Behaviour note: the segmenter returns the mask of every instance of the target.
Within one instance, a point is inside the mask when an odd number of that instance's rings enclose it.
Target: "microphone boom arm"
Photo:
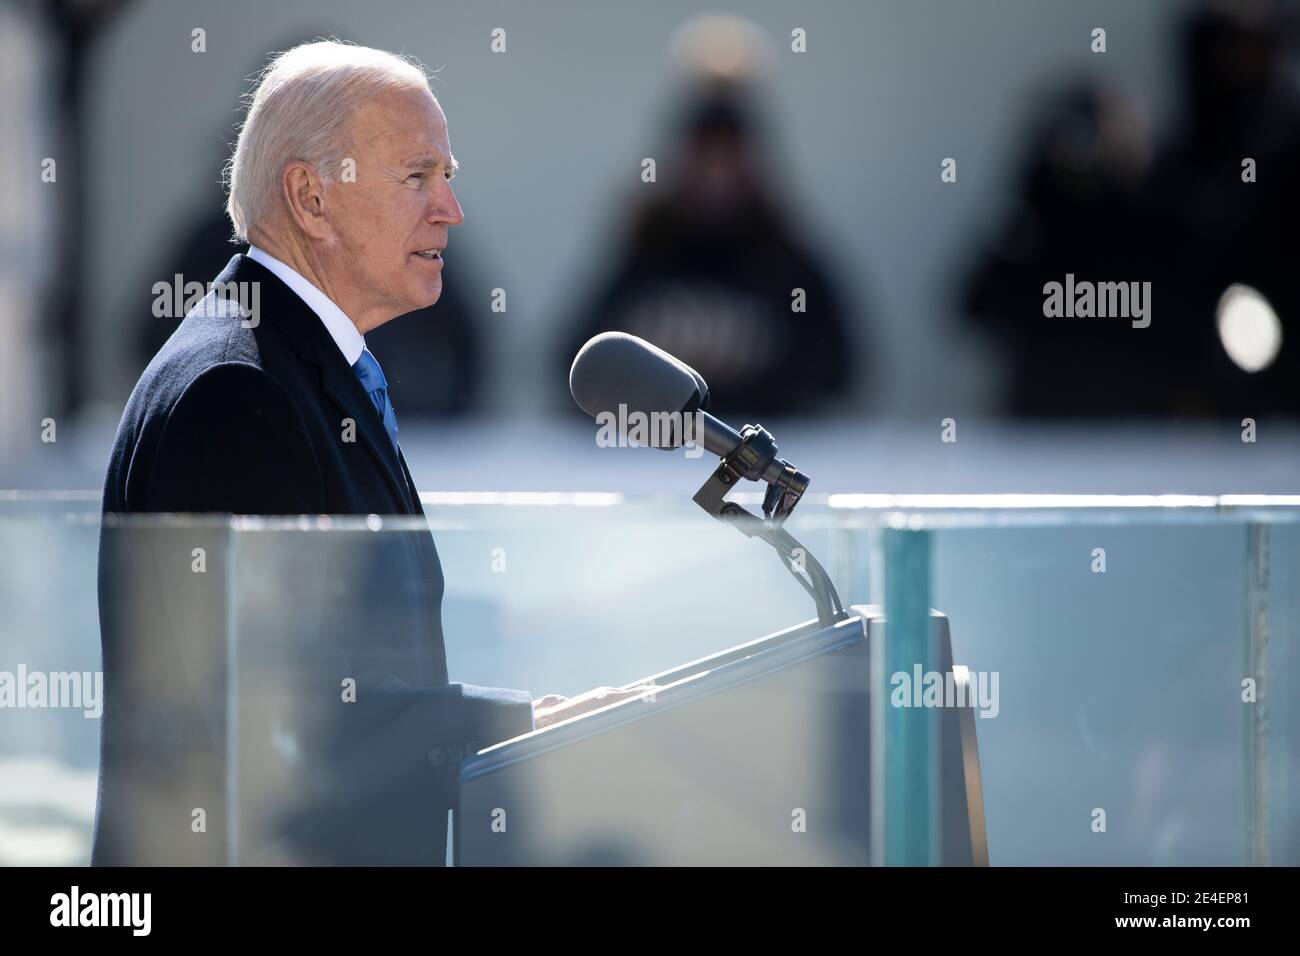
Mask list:
[[[776,458],[777,447],[772,435],[760,426],[746,425],[741,432],[741,441],[733,450],[722,458],[718,467],[692,499],[711,515],[734,526],[747,536],[759,538],[773,547],[799,583],[815,600],[820,626],[827,627],[847,617],[831,579],[817,559],[781,526],[808,487],[809,479],[786,461]],[[762,480],[774,463],[781,469],[769,485],[764,499],[762,519],[734,502],[725,501],[726,494],[742,479]]]

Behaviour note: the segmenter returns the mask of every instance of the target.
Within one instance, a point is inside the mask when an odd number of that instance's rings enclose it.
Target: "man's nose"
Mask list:
[[[463,211],[451,187],[450,183],[446,183],[442,189],[438,190],[437,199],[431,205],[427,219],[431,223],[444,223],[450,226],[454,226],[463,223],[464,219]]]

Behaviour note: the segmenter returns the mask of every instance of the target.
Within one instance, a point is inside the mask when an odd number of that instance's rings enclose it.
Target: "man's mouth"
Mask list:
[[[423,258],[431,260],[441,260],[441,248],[432,248],[426,250],[414,252],[414,254]]]

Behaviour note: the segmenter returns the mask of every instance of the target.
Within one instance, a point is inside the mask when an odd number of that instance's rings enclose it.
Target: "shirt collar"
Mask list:
[[[349,366],[355,365],[365,349],[364,337],[343,311],[323,292],[290,266],[255,245],[250,245],[248,257],[261,264],[281,280],[315,312],[342,353]]]

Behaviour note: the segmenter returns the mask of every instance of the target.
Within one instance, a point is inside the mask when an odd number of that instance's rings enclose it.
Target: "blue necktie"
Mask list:
[[[392,442],[395,451],[399,451],[397,434],[398,430],[394,409],[388,396],[387,383],[379,364],[367,348],[352,367],[377,410]]]

